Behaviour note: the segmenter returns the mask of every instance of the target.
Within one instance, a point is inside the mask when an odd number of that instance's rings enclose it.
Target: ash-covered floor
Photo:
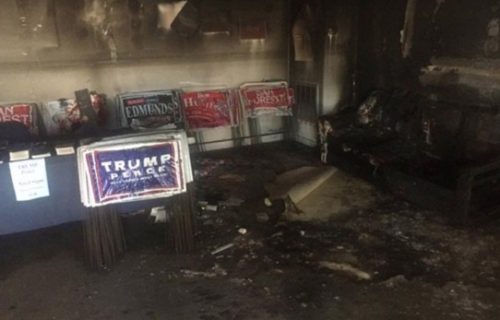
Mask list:
[[[140,215],[124,219],[129,251],[113,270],[105,273],[92,273],[85,268],[82,255],[80,226],[76,224],[30,233],[0,238],[0,319],[271,319],[498,319],[500,314],[500,222],[494,220],[480,226],[461,228],[449,226],[444,214],[422,210],[368,186],[363,182],[345,173],[338,173],[344,189],[332,191],[332,205],[337,213],[328,220],[324,218],[307,222],[289,222],[281,219],[282,205],[267,208],[263,200],[266,195],[264,186],[283,172],[303,166],[318,164],[312,152],[286,145],[278,144],[215,153],[194,158],[198,183],[197,201],[217,204],[217,211],[201,210],[198,219],[197,250],[191,254],[181,255],[169,254],[163,246],[164,226],[152,224],[150,218]],[[215,255],[210,253],[227,245],[233,246]],[[331,270],[330,265],[343,266],[349,270]],[[323,189],[320,196],[325,200],[325,193]]]

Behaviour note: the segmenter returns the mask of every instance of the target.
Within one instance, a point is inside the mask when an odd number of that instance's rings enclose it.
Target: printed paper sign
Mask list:
[[[18,122],[23,124],[27,128],[34,134],[38,134],[38,127],[36,117],[36,112],[37,106],[34,104],[11,104],[9,105],[0,105],[0,122]]]
[[[270,114],[278,116],[292,116],[293,93],[290,90],[287,85],[268,85],[264,84],[259,84],[242,86],[240,92],[245,108],[247,116],[251,117],[255,117],[266,114]]]
[[[236,121],[232,120],[235,118],[234,111],[234,104],[228,91],[205,91],[201,92],[186,92],[182,94],[182,98],[185,116],[188,127],[192,130],[200,129],[221,127],[234,125]]]
[[[50,195],[49,190],[46,171],[45,159],[40,159],[36,160],[31,160],[15,162],[9,162],[11,176],[16,196],[17,201],[28,201],[40,198],[48,197]]]
[[[185,190],[185,183],[179,157],[179,144],[175,141],[139,146],[123,146],[116,150],[108,149],[89,151],[85,155],[87,174],[90,179],[90,187],[96,203],[103,204],[118,201],[126,201],[137,200],[157,194],[174,193],[179,193]]]

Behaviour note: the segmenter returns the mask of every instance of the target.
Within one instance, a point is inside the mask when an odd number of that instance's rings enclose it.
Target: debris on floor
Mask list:
[[[372,278],[370,274],[357,268],[345,263],[340,263],[328,261],[321,261],[319,264],[320,267],[328,269],[334,271],[347,274],[348,275],[352,276],[360,280],[371,280]]]
[[[327,180],[334,175],[337,170],[335,168],[327,167],[302,167],[284,173],[278,176],[275,182],[266,186],[266,190],[270,193],[270,199],[286,199],[288,198],[296,204],[301,201],[318,188]]]
[[[216,249],[211,252],[212,255],[216,255],[234,247],[234,244],[232,243],[225,245]]]
[[[266,206],[271,207],[277,198],[285,201],[285,211],[283,215],[288,221],[327,221],[332,218],[348,213],[349,211],[367,208],[374,203],[378,194],[374,187],[365,182],[346,173],[331,167],[322,166],[324,167],[303,167],[287,172],[278,176],[274,182],[266,185],[266,190],[270,196],[264,199]]]
[[[19,246],[8,247],[8,241],[0,241],[0,319],[30,319],[41,300],[53,312],[42,318],[68,318],[59,301],[72,310],[79,310],[80,314],[69,319],[89,318],[119,318],[115,311],[100,303],[105,297],[127,307],[118,315],[125,319],[152,318],[144,315],[151,310],[158,311],[158,319],[177,309],[176,318],[223,319],[293,319],[305,317],[328,319],[333,317],[380,320],[414,315],[413,319],[496,319],[500,311],[500,257],[497,252],[500,241],[500,226],[497,222],[474,228],[458,228],[448,225],[445,217],[438,213],[420,209],[384,193],[341,171],[337,171],[310,195],[319,192],[320,196],[303,208],[314,208],[314,201],[324,201],[317,207],[328,208],[325,214],[314,214],[314,219],[299,221],[284,219],[285,201],[271,198],[265,188],[282,174],[298,168],[316,166],[314,158],[272,147],[274,152],[248,150],[211,157],[210,161],[197,160],[197,165],[208,165],[210,170],[196,169],[208,173],[200,177],[196,192],[198,206],[196,248],[192,254],[168,255],[162,247],[164,233],[159,233],[156,245],[150,242],[138,243],[137,237],[127,241],[135,244],[113,271],[105,275],[94,275],[86,272],[66,247],[68,241],[57,242],[58,237],[52,236],[28,248],[20,259]],[[36,281],[40,286],[30,294],[19,288]],[[228,173],[245,179],[218,179]],[[92,295],[81,306],[80,295]],[[296,205],[302,210],[307,197]]]
[[[226,276],[227,272],[218,265],[216,263],[210,272],[197,271],[189,270],[184,270],[184,269],[180,271],[185,277],[190,278],[200,277],[209,278],[214,278],[220,276]]]

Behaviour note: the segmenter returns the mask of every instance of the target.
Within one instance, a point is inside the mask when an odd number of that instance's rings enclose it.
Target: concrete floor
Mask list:
[[[94,274],[85,268],[81,251],[81,232],[79,223],[36,232],[0,238],[0,319],[287,319],[498,319],[500,315],[500,223],[494,220],[480,227],[459,229],[450,226],[442,214],[419,209],[380,191],[372,191],[373,202],[367,207],[355,206],[356,189],[366,195],[366,184],[353,178],[347,178],[351,192],[345,203],[353,203],[352,209],[330,219],[306,222],[287,222],[280,219],[278,206],[267,208],[263,203],[264,185],[286,170],[315,162],[308,154],[283,147],[269,146],[228,153],[220,153],[196,160],[199,178],[198,199],[213,201],[235,198],[246,200],[241,206],[222,208],[217,212],[201,211],[198,220],[198,249],[189,255],[170,255],[163,246],[163,225],[151,225],[147,217],[139,215],[124,220],[130,250],[112,271]],[[358,280],[348,272],[340,272],[321,267],[324,261],[347,265],[370,274],[371,280]],[[232,242],[234,247],[216,256],[210,254],[211,250]],[[248,232],[243,235],[237,231],[244,227]]]

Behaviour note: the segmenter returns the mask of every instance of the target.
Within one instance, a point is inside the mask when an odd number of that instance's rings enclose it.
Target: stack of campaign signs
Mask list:
[[[241,99],[245,112],[246,116],[252,118],[266,115],[279,116],[293,116],[292,108],[294,101],[294,91],[288,87],[288,83],[284,81],[281,82],[271,82],[251,83],[243,84],[240,88],[240,93]]]
[[[294,93],[286,81],[276,81],[274,82],[257,82],[243,84],[239,89],[217,88],[203,89],[185,88],[181,90],[169,90],[128,93],[118,95],[119,110],[122,127],[130,127],[135,129],[146,128],[163,128],[176,129],[185,128],[192,131],[223,127],[235,127],[241,124],[242,115],[251,118],[263,116],[292,116],[292,106],[294,102]]]
[[[90,92],[86,89],[75,92],[75,94],[80,94],[79,99],[69,99],[63,98],[42,104],[40,109],[46,136],[48,137],[69,138],[86,126],[91,130],[96,127],[105,125],[105,95],[94,92]]]
[[[238,126],[240,122],[240,106],[238,94],[237,90],[224,89],[195,91],[184,89],[181,95],[184,112],[187,128],[192,131],[221,127]]]
[[[78,148],[78,163],[81,197],[82,203],[87,207],[96,207],[119,203],[165,198],[186,192],[186,184],[192,182],[193,178],[187,137],[184,131],[155,131],[110,138]]]
[[[178,92],[173,90],[162,90],[160,91],[150,91],[130,93],[126,93],[118,95],[118,101],[122,127],[130,127],[135,129],[146,128],[168,127],[170,129],[181,129],[183,120],[180,100]]]
[[[61,99],[44,103],[0,103],[0,123],[9,122],[16,122],[21,124],[29,130],[30,134],[34,137],[43,137],[71,138],[76,131],[85,125],[91,125],[93,127],[105,124],[105,96],[94,92],[89,92],[85,90],[88,94],[89,100],[89,104],[88,108],[76,99]],[[90,118],[87,108],[91,110]]]
[[[33,136],[38,136],[39,132],[38,119],[38,108],[37,104],[33,103],[12,103],[8,104],[0,104],[0,123],[7,122],[15,122],[20,123],[26,127]]]

